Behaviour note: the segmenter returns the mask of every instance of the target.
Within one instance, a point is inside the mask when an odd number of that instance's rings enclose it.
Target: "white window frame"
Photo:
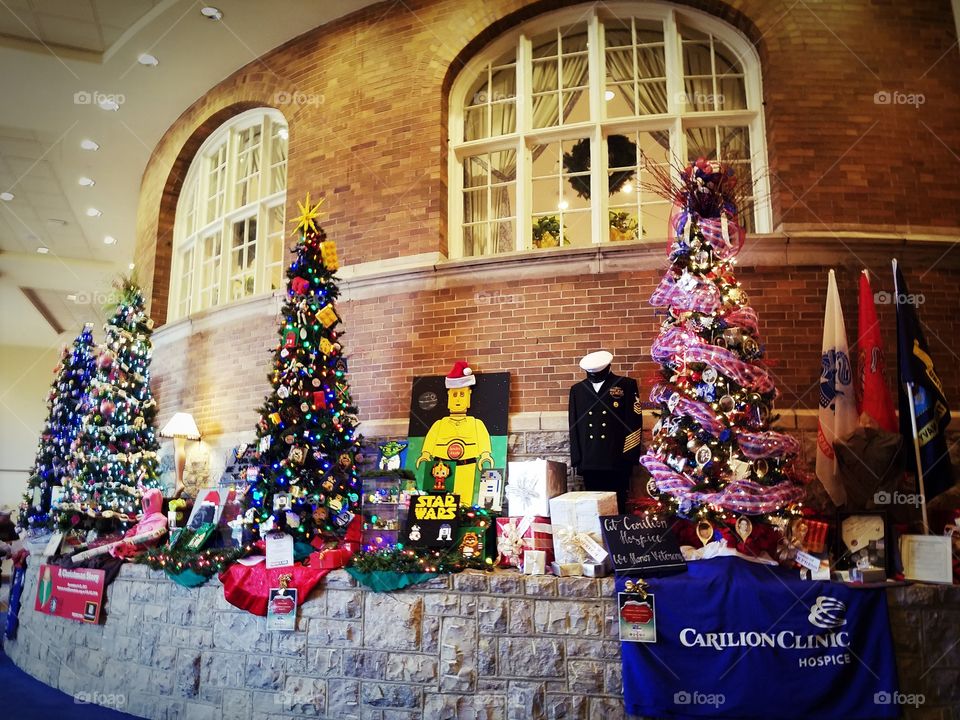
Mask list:
[[[193,313],[236,302],[231,291],[232,229],[233,223],[253,217],[258,222],[253,274],[254,278],[254,292],[239,299],[272,292],[270,280],[271,268],[266,264],[269,253],[267,230],[270,212],[277,207],[285,208],[286,199],[286,178],[281,189],[273,192],[270,187],[274,169],[274,142],[287,142],[286,137],[276,132],[277,125],[287,128],[287,122],[279,111],[269,108],[257,108],[237,115],[218,128],[203,143],[191,163],[178,198],[175,220],[171,278],[168,307],[168,321],[174,321]],[[261,126],[258,199],[240,206],[235,204],[238,175],[238,133],[257,125]],[[213,218],[207,217],[210,189],[211,159],[226,147],[226,168],[223,191],[224,195],[220,214]],[[219,232],[220,238],[220,256],[217,277],[212,285],[204,286],[204,239]],[[189,248],[194,248],[192,273],[183,266]],[[216,288],[217,302],[207,305],[204,290]],[[180,311],[184,292],[189,294],[186,313]],[[188,212],[191,202],[195,204],[193,214]],[[190,284],[189,289],[183,285],[187,280]]]
[[[695,127],[740,126],[748,128],[753,178],[753,224],[756,233],[772,233],[772,226],[760,62],[753,45],[736,29],[705,13],[664,3],[612,2],[571,7],[539,16],[492,42],[466,64],[451,86],[448,119],[448,249],[451,257],[464,258],[463,227],[463,161],[474,154],[509,149],[517,150],[515,229],[515,251],[528,251],[532,230],[532,146],[590,136],[592,156],[601,158],[600,168],[594,168],[591,177],[591,239],[594,244],[609,242],[608,197],[606,187],[607,150],[605,138],[612,134],[651,131],[670,131],[670,158],[686,158],[686,130]],[[618,17],[663,22],[668,113],[606,119],[604,94],[606,87],[603,23]],[[557,28],[586,22],[588,32],[590,121],[539,129],[532,129],[531,62],[532,38]],[[747,109],[741,110],[684,112],[685,97],[682,50],[677,22],[716,37],[735,54],[742,66]],[[517,48],[516,124],[514,133],[471,141],[464,141],[464,110],[468,94],[489,63],[498,61],[513,47]],[[662,237],[649,237],[645,242],[662,243]]]

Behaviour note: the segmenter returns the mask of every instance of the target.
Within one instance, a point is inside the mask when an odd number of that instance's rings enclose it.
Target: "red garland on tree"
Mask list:
[[[732,548],[746,543],[734,533],[737,517],[770,518],[795,510],[804,493],[805,476],[794,465],[800,444],[794,437],[771,430],[773,404],[778,394],[773,377],[764,364],[757,317],[734,274],[735,258],[746,236],[737,219],[740,196],[732,166],[700,159],[679,171],[680,184],[674,182],[671,169],[649,167],[656,180],[649,188],[675,202],[668,269],[649,301],[654,307],[667,309],[660,333],[651,350],[652,358],[661,365],[661,380],[651,391],[651,400],[661,405],[661,416],[654,428],[651,446],[640,462],[652,475],[651,489],[663,508],[689,519],[711,521]]]

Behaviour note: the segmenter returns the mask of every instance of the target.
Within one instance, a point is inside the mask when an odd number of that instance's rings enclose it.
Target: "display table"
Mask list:
[[[6,651],[17,665],[42,681],[65,692],[123,696],[125,712],[152,718],[271,720],[286,717],[440,720],[444,718],[605,718],[622,718],[620,643],[614,618],[613,579],[525,577],[512,570],[439,577],[427,584],[390,594],[378,594],[359,589],[345,571],[334,571],[315,589],[300,611],[297,633],[269,634],[264,620],[228,605],[216,580],[201,588],[185,589],[143,566],[126,565],[109,589],[103,625],[86,625],[34,612],[40,557],[31,557],[21,607],[19,637],[6,643]],[[960,588],[913,586],[888,591],[902,690],[925,693],[925,711],[960,704],[960,650],[948,651],[960,624]]]

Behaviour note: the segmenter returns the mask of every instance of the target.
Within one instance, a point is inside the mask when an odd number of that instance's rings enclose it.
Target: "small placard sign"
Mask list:
[[[675,574],[686,571],[686,563],[666,519],[650,516],[616,515],[601,517],[601,528],[617,575],[646,576]]]

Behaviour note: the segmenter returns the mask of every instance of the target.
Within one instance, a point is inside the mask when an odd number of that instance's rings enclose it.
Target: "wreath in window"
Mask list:
[[[608,162],[610,167],[634,166],[636,162],[636,144],[625,135],[611,135],[607,138]],[[563,167],[567,174],[590,173],[590,138],[582,138],[563,157]],[[608,173],[608,194],[612,195],[620,191],[625,183],[634,177],[635,171],[631,169]],[[579,197],[589,201],[591,195],[590,186],[591,179],[589,174],[570,177],[568,182]]]

